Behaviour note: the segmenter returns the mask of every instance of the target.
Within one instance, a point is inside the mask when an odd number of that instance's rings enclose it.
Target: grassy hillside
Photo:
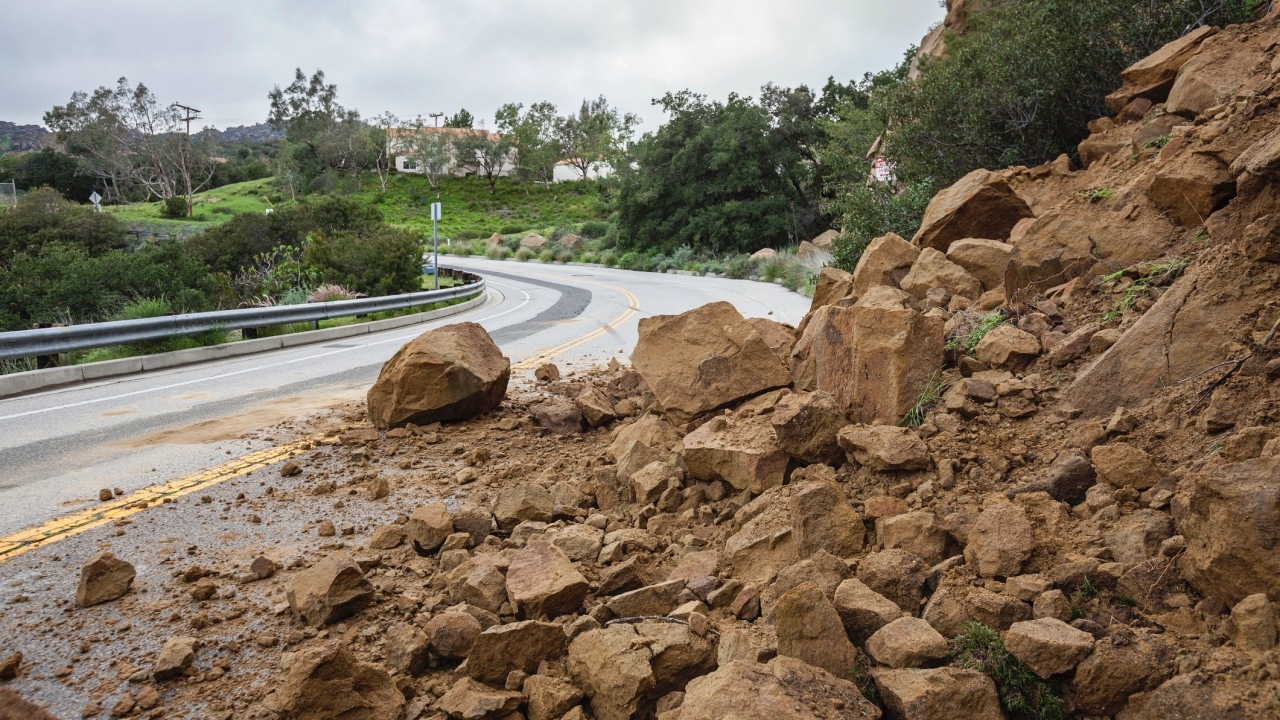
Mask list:
[[[444,204],[440,230],[442,237],[486,237],[495,232],[507,234],[529,230],[551,228],[604,218],[596,183],[567,183],[547,188],[531,185],[526,190],[516,183],[500,179],[492,196],[486,182],[477,178],[453,178],[442,181],[439,201]],[[278,191],[268,179],[233,184],[196,194],[193,204],[193,218],[169,221],[161,216],[162,203],[154,202],[104,208],[126,223],[147,226],[154,231],[215,226],[240,213],[262,213],[266,208],[286,206],[290,201],[280,201]],[[352,196],[379,206],[388,223],[429,234],[431,225],[429,206],[437,197],[423,177],[395,175],[391,178],[385,196],[375,178],[366,179],[364,191]]]

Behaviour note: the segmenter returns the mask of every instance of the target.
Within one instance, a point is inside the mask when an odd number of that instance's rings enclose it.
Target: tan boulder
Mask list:
[[[848,423],[844,412],[829,393],[818,391],[811,393],[799,392],[790,394],[779,401],[775,407],[770,420],[778,446],[786,453],[805,463],[835,464],[839,459],[841,450],[837,442],[837,434]]]
[[[769,260],[777,257],[778,255],[777,251],[772,248],[765,247],[755,252],[750,255],[750,259],[760,261]]]
[[[1004,720],[995,685],[989,677],[981,672],[950,667],[933,669],[903,669],[873,670],[872,674],[883,702],[890,717],[905,720],[953,720],[959,718],[970,720]]]
[[[442,327],[427,332],[403,346],[384,366],[367,395],[368,414],[378,428],[401,427],[411,422],[422,425],[434,422],[464,419],[495,409],[505,397],[510,371],[510,362],[479,324],[467,322]]]
[[[1203,41],[1218,31],[1210,26],[1202,26],[1164,46],[1150,55],[1136,62],[1121,73],[1123,84],[1120,89],[1107,96],[1106,101],[1112,112],[1118,112],[1135,99],[1144,98],[1154,102],[1160,102],[1166,99],[1182,66],[1195,55]]]
[[[1166,102],[1166,110],[1171,113],[1194,117],[1230,98],[1232,94],[1251,81],[1259,71],[1268,71],[1271,57],[1265,49],[1266,43],[1242,43],[1237,33],[1219,33],[1202,41],[1198,52],[1181,66]]]
[[[900,548],[919,556],[927,565],[935,565],[945,559],[949,535],[933,511],[923,510],[877,519],[876,524],[876,538],[884,549]]]
[[[742,527],[725,541],[724,558],[733,569],[733,577],[745,582],[761,582],[770,580],[779,570],[797,561],[796,545],[789,508],[790,486],[780,486],[767,491],[742,509]]]
[[[772,350],[756,330],[728,302],[715,302],[676,316],[654,316],[640,320],[639,338],[631,357],[633,365],[647,383],[664,412],[678,422],[686,422],[707,412],[764,391],[789,385],[791,378]]]
[[[1230,165],[1229,172],[1233,177],[1238,177],[1241,173],[1246,172],[1259,177],[1274,178],[1280,171],[1280,128],[1277,128],[1256,141],[1239,155]]]
[[[880,308],[885,309],[911,309],[912,296],[895,286],[881,285],[874,285],[855,303],[856,307]]]
[[[194,662],[197,642],[196,638],[184,637],[170,637],[165,643],[158,655],[153,665],[152,676],[157,682],[162,682],[182,675]]]
[[[1229,635],[1236,647],[1246,651],[1267,652],[1277,645],[1277,625],[1274,606],[1265,593],[1257,593],[1243,599],[1231,609]]]
[[[516,712],[524,698],[520,692],[494,689],[469,677],[463,677],[438,699],[435,707],[451,718],[462,720],[501,720]]]
[[[583,417],[591,427],[602,427],[614,421],[618,416],[616,407],[611,398],[602,390],[594,386],[586,389],[575,398],[574,402]]]
[[[1005,646],[1011,654],[1042,678],[1069,672],[1092,652],[1095,641],[1092,635],[1077,629],[1058,619],[1044,618],[1014,623],[1004,635]]]
[[[919,667],[947,656],[949,648],[947,640],[923,619],[912,617],[901,617],[887,624],[871,635],[866,644],[867,653],[880,664],[893,668]]]
[[[764,588],[760,594],[760,606],[761,614],[765,621],[771,623],[775,621],[778,600],[784,594],[806,582],[813,584],[829,599],[834,599],[835,593],[841,583],[851,578],[852,573],[846,561],[824,550],[818,550],[810,556],[780,570],[774,581]]]
[[[525,680],[523,690],[528,699],[528,720],[563,720],[570,711],[580,703],[584,696],[582,691],[561,677],[534,674]]]
[[[964,615],[977,622],[999,631],[1008,630],[1014,623],[1033,620],[1033,611],[1030,605],[1012,596],[991,591],[984,587],[973,587],[963,599]]]
[[[968,238],[952,242],[946,253],[946,259],[967,271],[979,280],[984,290],[990,290],[1000,287],[1003,283],[1013,246],[996,240]]]
[[[325,557],[310,568],[297,572],[290,578],[286,587],[286,598],[294,615],[309,625],[321,627],[360,612],[372,602],[374,595],[373,586],[364,576],[357,564],[344,554],[336,552]]]
[[[553,363],[543,363],[536,368],[534,372],[535,379],[541,383],[547,383],[557,381],[561,379],[561,372],[557,365]]]
[[[768,416],[717,416],[687,435],[682,442],[682,457],[689,475],[696,479],[706,481],[722,480],[739,490],[748,490],[757,494],[782,483],[789,459],[787,453],[778,447]]]
[[[797,258],[808,258],[817,256],[824,251],[808,241],[802,241],[798,247],[796,253]]]
[[[851,460],[874,471],[927,470],[931,461],[927,445],[914,430],[894,425],[849,425],[838,433],[838,443]]]
[[[889,233],[870,242],[860,257],[852,276],[852,295],[860,298],[866,294],[873,286],[882,285],[897,287],[906,275],[919,256],[921,250],[894,233]]]
[[[591,709],[597,720],[628,720],[651,713],[660,697],[685,686],[690,679],[708,673],[716,665],[716,649],[711,641],[690,631],[689,626],[659,622],[640,622],[633,624],[619,624],[582,633],[571,642],[568,652],[568,673],[590,700]]]
[[[847,673],[839,676],[790,657],[779,656],[764,664],[736,661],[723,664],[714,672],[689,681],[678,720],[693,720],[705,718],[721,718],[737,720],[875,720],[881,717],[880,710],[864,698],[855,684],[846,679]]]
[[[870,588],[860,580],[851,578],[844,581],[838,586],[833,599],[833,603],[848,635],[856,642],[865,643],[868,638],[881,628],[902,616],[902,609],[892,601]]]
[[[1190,720],[1224,720],[1228,718],[1267,718],[1274,714],[1275,700],[1268,694],[1248,692],[1257,684],[1234,673],[1215,673],[1193,672],[1173,677],[1141,698],[1141,702],[1131,702],[1123,711],[1123,720],[1170,720],[1175,718]]]
[[[614,430],[610,446],[606,450],[606,454],[615,460],[620,460],[620,456],[633,442],[642,444],[649,448],[662,451],[668,450],[680,440],[680,435],[670,423],[656,415],[648,414],[631,423],[620,426]]]
[[[747,320],[757,331],[781,362],[785,365],[789,360],[792,349],[796,340],[796,329],[789,325],[764,318],[748,318]]]
[[[918,611],[923,599],[928,570],[920,558],[909,552],[898,548],[868,554],[859,561],[857,569],[857,579],[873,591],[883,596],[905,611],[914,614]]]
[[[520,240],[520,247],[535,250],[539,250],[549,242],[546,238],[537,233],[529,233]]]
[[[507,566],[506,559],[491,553],[475,554],[449,571],[445,577],[447,587],[454,602],[465,602],[496,614],[509,599],[506,587],[506,578],[503,571]]]
[[[819,249],[831,252],[833,251],[837,240],[840,236],[840,232],[834,229],[828,229],[811,240],[810,243]]]
[[[392,671],[404,675],[417,675],[422,673],[427,664],[430,645],[430,639],[426,632],[414,625],[403,622],[397,622],[388,629],[384,650],[386,667]]]
[[[1163,476],[1147,453],[1136,447],[1125,442],[1118,442],[1105,445],[1095,446],[1091,451],[1091,459],[1100,481],[1117,486],[1129,486],[1139,490],[1146,490],[1155,485]]]
[[[58,718],[37,705],[24,699],[15,691],[8,687],[0,686],[0,720],[59,720]],[[84,714],[89,714],[89,709],[97,706],[90,704]],[[133,710],[133,702],[130,698],[129,711]]]
[[[509,531],[522,522],[528,521],[549,522],[553,519],[554,500],[548,490],[535,483],[526,483],[515,486],[502,488],[494,496],[491,509],[494,519],[502,530]]]
[[[942,252],[925,247],[900,284],[901,289],[917,298],[922,299],[934,288],[943,288],[952,294],[971,299],[977,299],[982,293],[982,284],[977,278],[959,265],[949,260]]]
[[[1096,715],[1114,715],[1123,708],[1133,694],[1153,690],[1175,673],[1177,665],[1177,652],[1173,643],[1158,635],[1139,632],[1131,638],[1119,642],[1109,637],[1097,642],[1091,655],[1077,666],[1073,683],[1077,692],[1077,711]]]
[[[967,561],[981,577],[1007,577],[1019,574],[1024,563],[1030,558],[1034,548],[1034,539],[1031,523],[1026,513],[1020,506],[1001,500],[989,500],[969,530],[964,554]]]
[[[1280,559],[1275,551],[1276,542],[1274,528],[1280,527],[1280,487],[1274,480],[1280,476],[1280,456],[1254,459],[1193,472],[1180,483],[1171,507],[1177,532],[1186,538],[1186,550],[1179,564],[1183,576],[1199,591],[1234,604],[1256,593],[1266,593],[1272,597],[1280,595]]]
[[[576,250],[582,248],[583,245],[583,241],[580,236],[571,233],[563,236],[557,241],[559,245],[567,249]]]
[[[504,244],[504,239],[502,235],[498,233],[493,233],[487,241],[486,246],[490,248],[501,246]]]
[[[476,638],[461,670],[470,677],[487,684],[500,686],[504,684],[509,673],[517,669],[533,676],[541,663],[558,659],[566,653],[567,639],[563,626],[553,623],[530,620],[491,627],[480,633]]]
[[[824,479],[803,482],[792,486],[790,509],[797,554],[801,557],[807,557],[822,550],[840,558],[850,558],[862,550],[865,538],[865,530],[861,518],[849,502],[838,484],[831,480]]]
[[[666,616],[678,606],[680,593],[685,589],[686,581],[679,579],[673,579],[626,592],[609,599],[606,605],[615,616],[622,617]]]
[[[974,356],[980,362],[992,367],[1017,371],[1024,369],[1038,356],[1042,349],[1041,344],[1035,336],[1012,325],[1003,324],[986,333],[974,348]]]
[[[1147,190],[1147,196],[1155,207],[1183,227],[1196,227],[1203,224],[1208,217],[1226,205],[1236,194],[1236,176],[1227,163],[1212,154],[1197,152],[1181,152],[1159,166]]]
[[[395,720],[401,717],[405,699],[388,673],[376,665],[361,662],[337,639],[306,646],[296,652],[283,679],[275,684],[274,708],[282,720]]]
[[[846,677],[856,663],[857,652],[845,633],[840,617],[830,600],[812,583],[805,582],[782,595],[778,600],[775,612],[779,655],[793,657],[826,670],[839,677]]]
[[[448,659],[461,659],[467,657],[483,629],[479,621],[469,613],[451,610],[433,616],[422,628],[428,639],[430,652],[440,657]]]
[[[544,615],[551,617],[577,612],[590,589],[586,580],[578,571],[563,551],[541,538],[533,538],[512,559],[506,575],[506,591],[512,603],[518,607],[525,617],[534,618]]]
[[[403,528],[405,540],[421,555],[430,555],[440,548],[448,536],[454,532],[452,520],[445,505],[439,501],[418,508],[410,516]]]
[[[111,552],[104,550],[95,555],[81,568],[79,584],[76,595],[76,605],[87,607],[115,600],[125,595],[129,590],[136,575],[133,565],[114,556]]]
[[[820,390],[830,393],[852,421],[869,424],[878,421],[896,424],[916,401],[931,377],[942,364],[944,347],[943,319],[923,316],[915,311],[865,307],[829,307],[821,308],[812,315],[792,354],[791,369],[799,387],[805,390]]]
[[[1002,175],[980,169],[966,175],[950,187],[938,193],[929,203],[918,231],[911,242],[918,247],[929,248],[943,252],[955,241],[967,238],[1007,239],[1017,222],[1032,215],[1031,211]]]

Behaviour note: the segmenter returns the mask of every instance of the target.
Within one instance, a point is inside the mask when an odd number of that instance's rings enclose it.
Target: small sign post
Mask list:
[[[438,222],[441,218],[441,202],[435,202],[431,204],[431,215],[433,223],[433,249],[434,289],[439,289],[438,245]]]
[[[102,211],[100,203],[103,198],[97,191],[93,191],[88,200],[94,205],[95,212],[101,213]]]
[[[885,183],[891,183],[894,179],[894,166],[885,156],[879,156],[873,161],[872,165],[874,177],[880,182]]]

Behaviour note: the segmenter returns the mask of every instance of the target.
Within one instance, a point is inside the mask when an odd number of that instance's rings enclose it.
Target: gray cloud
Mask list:
[[[892,66],[944,13],[936,0],[795,0],[783,3],[754,0],[552,0],[498,1],[382,0],[357,4],[344,0],[234,0],[208,4],[142,0],[125,3],[52,1],[16,4],[4,11],[6,72],[0,74],[0,120],[36,123],[52,105],[65,103],[74,90],[90,90],[123,76],[146,83],[164,102],[179,101],[202,108],[205,122],[221,127],[264,121],[269,90],[292,80],[293,67],[322,68],[339,89],[339,101],[370,116],[386,111],[406,116],[466,108],[486,120],[501,103],[551,100],[565,110],[587,96],[606,95],[615,106],[640,114],[649,130],[663,119],[649,101],[667,91],[689,89],[714,97],[757,93],[762,83],[822,85],[828,76],[849,79]]]

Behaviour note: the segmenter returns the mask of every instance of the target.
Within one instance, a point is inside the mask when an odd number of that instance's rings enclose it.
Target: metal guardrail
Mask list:
[[[222,329],[229,330],[257,328],[391,311],[473,296],[484,291],[487,284],[481,276],[441,267],[440,274],[464,281],[462,285],[444,289],[371,298],[257,308],[247,308],[166,316],[136,320],[116,321],[0,333],[0,359],[9,359],[53,355],[81,350],[159,340]]]

